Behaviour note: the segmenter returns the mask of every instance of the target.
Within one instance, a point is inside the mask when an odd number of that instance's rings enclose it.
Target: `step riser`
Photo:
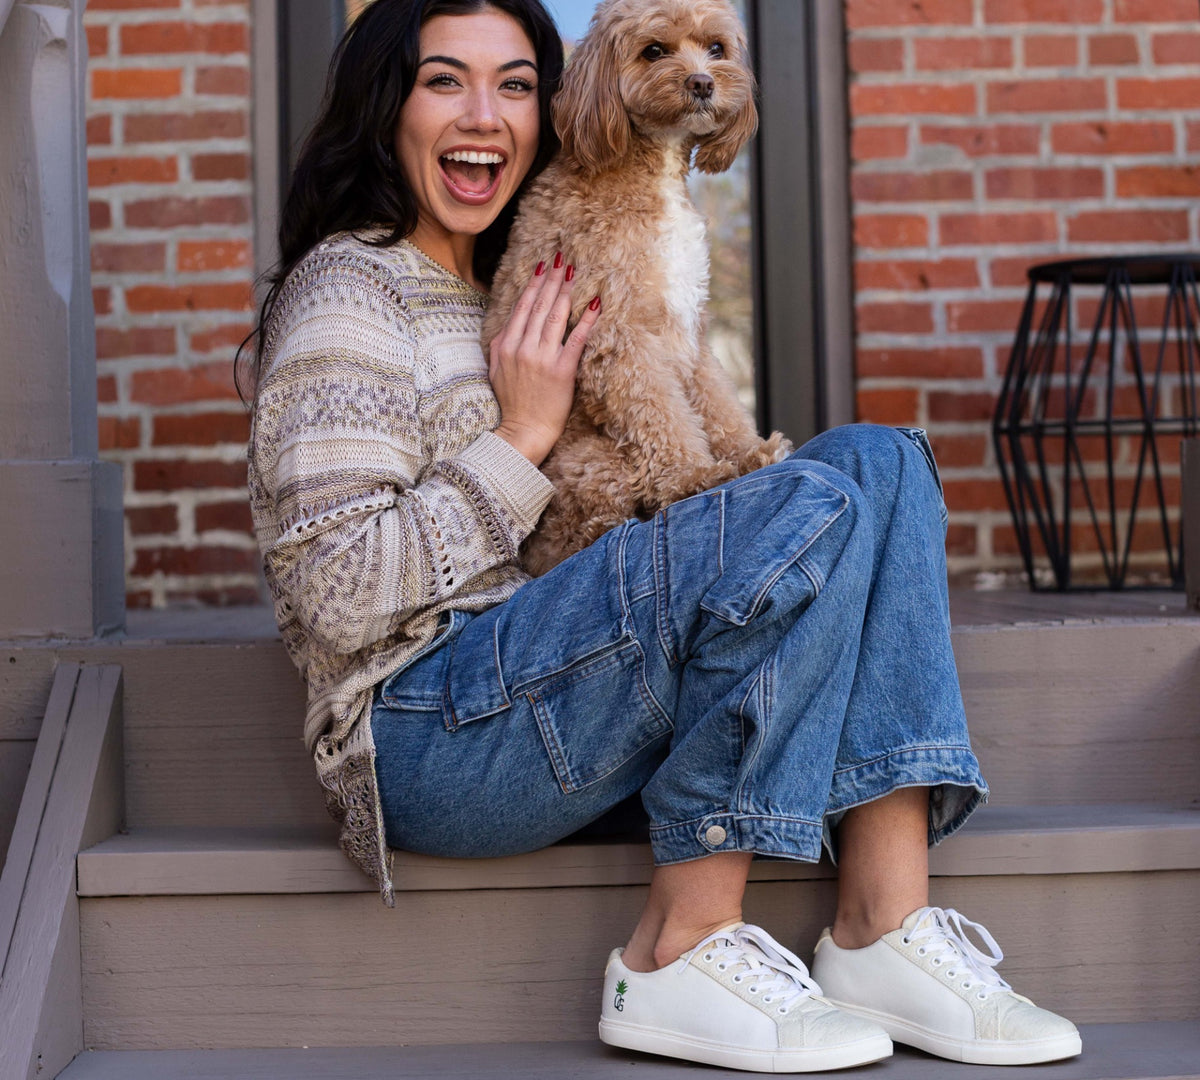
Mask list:
[[[392,912],[368,894],[81,900],[85,1044],[98,1049],[410,1044],[591,1039],[595,1031],[598,988],[607,951],[624,940],[646,891],[637,887],[401,893]],[[1182,1019],[1200,1015],[1200,939],[1184,931],[1200,919],[1200,871],[1151,873],[936,879],[933,899],[985,923],[1007,951],[1003,972],[1020,991],[1082,1023]],[[806,955],[832,912],[833,884],[821,881],[751,884],[745,914]]]

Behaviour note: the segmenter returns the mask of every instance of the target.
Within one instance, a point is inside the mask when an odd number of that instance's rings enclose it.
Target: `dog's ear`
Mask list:
[[[619,66],[612,34],[602,33],[594,26],[576,49],[564,73],[561,88],[551,101],[553,123],[565,153],[575,159],[587,173],[596,174],[616,164],[628,150],[632,129],[621,98],[619,83]]]
[[[755,94],[753,86],[746,92],[744,103],[732,120],[712,135],[699,141],[693,166],[703,172],[713,174],[722,173],[729,169],[741,149],[757,131],[758,117],[754,100]]]

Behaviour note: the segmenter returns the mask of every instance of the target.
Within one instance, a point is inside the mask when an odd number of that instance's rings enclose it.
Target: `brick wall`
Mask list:
[[[250,298],[253,273],[250,102],[250,17],[245,0],[91,0],[84,16],[89,48],[88,156],[97,347],[101,455],[125,465],[127,589],[130,606],[255,602],[259,595],[245,491],[244,449],[248,420],[232,383],[232,351],[251,326]]]
[[[928,426],[942,465],[951,514],[951,569],[958,577],[1018,567],[1010,521],[990,442],[990,420],[1024,294],[1028,264],[1078,254],[1196,247],[1200,175],[1200,5],[1195,0],[846,0],[852,138],[857,340],[858,408],[863,419]]]

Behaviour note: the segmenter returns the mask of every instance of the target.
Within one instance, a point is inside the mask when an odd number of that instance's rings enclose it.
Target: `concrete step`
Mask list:
[[[320,836],[153,831],[113,839],[79,856],[85,1045],[99,1049],[182,1049],[375,1045],[382,1040],[412,1044],[590,1039],[594,1033],[599,980],[608,950],[625,940],[644,898],[649,866],[643,844],[563,845],[519,859],[464,861],[399,856],[397,910],[384,909],[365,881]],[[986,924],[1008,954],[1002,970],[1020,991],[1080,1022],[1179,1020],[1200,1016],[1200,938],[1189,930],[1200,922],[1200,811],[1116,805],[1107,807],[985,808],[973,826],[934,851],[933,900]],[[755,865],[745,912],[806,959],[821,928],[831,920],[835,893],[830,868],[764,861]]]
[[[616,1050],[594,1039],[580,1042],[487,1044],[422,1047],[319,1048],[233,1051],[95,1052],[81,1054],[60,1076],[60,1080],[392,1080],[564,1080],[604,1080],[633,1076],[654,1080],[750,1075]],[[845,1075],[868,1075],[879,1080],[966,1080],[986,1075],[987,1080],[1194,1080],[1200,1079],[1200,1024],[1192,1022],[1087,1025],[1082,1028],[1084,1053],[1074,1060],[1038,1066],[980,1068],[943,1061],[900,1046],[887,1061]]]
[[[1183,614],[1157,593],[1102,597],[956,593],[954,641],[973,739],[997,804],[1018,805],[1157,801],[1200,804],[1200,705],[1200,616]],[[26,769],[56,662],[66,660],[123,665],[127,818],[135,826],[323,825],[328,819],[301,738],[304,691],[265,611],[246,609],[229,612],[130,613],[130,630],[121,638],[90,643],[7,643],[0,650],[0,777]]]

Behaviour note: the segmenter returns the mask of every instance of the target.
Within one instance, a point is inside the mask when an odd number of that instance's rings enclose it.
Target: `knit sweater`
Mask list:
[[[508,599],[527,578],[517,566],[518,549],[548,503],[553,488],[533,464],[492,431],[501,419],[479,340],[487,298],[405,241],[382,249],[344,233],[317,245],[287,277],[268,320],[249,447],[249,489],[255,529],[284,644],[308,686],[304,735],[331,813],[340,823],[342,850],[378,883],[386,904],[394,900],[375,771],[370,719],[373,688],[435,638],[447,609],[477,612]]]

